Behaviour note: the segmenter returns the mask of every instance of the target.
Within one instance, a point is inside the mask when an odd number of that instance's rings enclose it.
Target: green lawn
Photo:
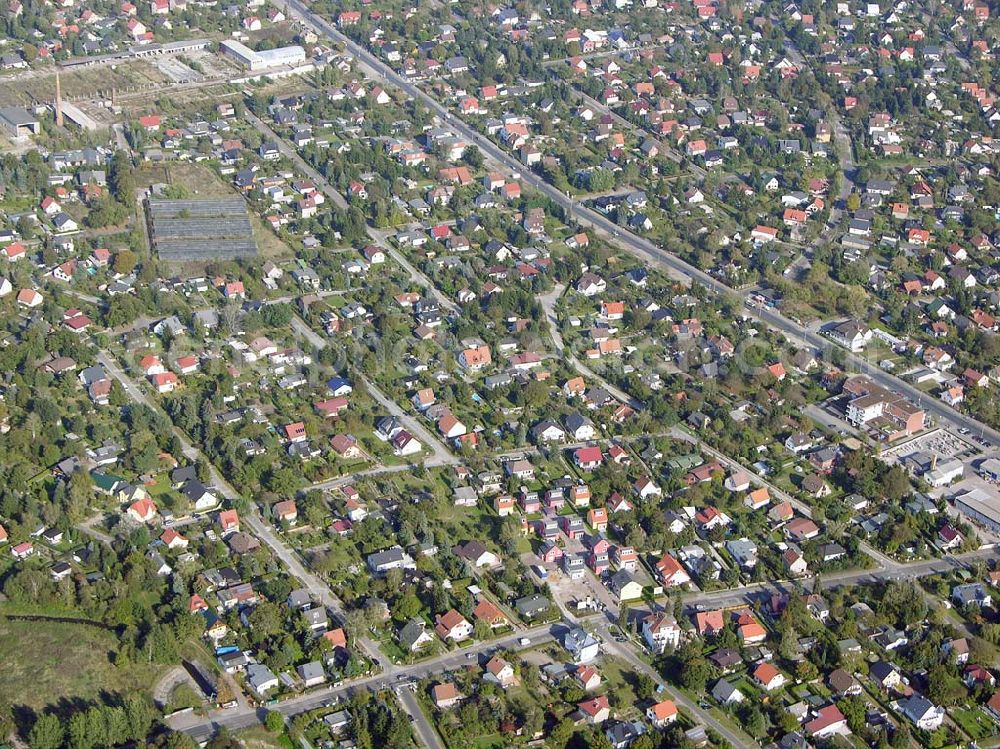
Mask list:
[[[96,700],[102,692],[128,692],[149,690],[164,667],[157,665],[139,664],[117,667],[112,664],[111,655],[119,642],[114,634],[89,625],[63,622],[15,621],[0,617],[0,663],[4,663],[5,677],[0,684],[0,703],[26,706],[37,709],[64,699]]]
[[[958,708],[951,710],[950,714],[957,725],[971,737],[973,741],[977,741],[996,734],[997,726],[978,706],[973,708]]]
[[[165,471],[157,475],[155,482],[145,487],[151,498],[159,508],[168,510],[178,514],[186,514],[190,508],[184,497],[171,488],[169,476],[169,472]]]
[[[502,749],[506,745],[502,736],[498,733],[488,735],[479,737],[473,742],[472,747],[475,749]]]
[[[605,694],[615,693],[618,697],[618,714],[623,717],[633,717],[634,707],[639,701],[634,689],[637,677],[629,665],[615,658],[605,657],[598,667],[603,679],[602,690]]]
[[[271,733],[262,727],[258,727],[240,731],[235,734],[247,749],[294,749],[295,745],[287,735],[281,733],[280,735]]]

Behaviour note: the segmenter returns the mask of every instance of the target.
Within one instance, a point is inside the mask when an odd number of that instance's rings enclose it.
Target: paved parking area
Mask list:
[[[967,460],[979,454],[979,448],[969,441],[958,435],[943,429],[937,429],[918,436],[902,444],[883,450],[880,457],[890,463],[903,461],[906,457],[918,452],[924,452],[938,456],[939,461],[955,458]]]
[[[839,412],[833,405],[821,404],[810,404],[804,407],[803,412],[817,423],[826,428],[839,433],[846,433],[855,436],[858,434],[856,428],[847,422],[842,416],[842,412]]]

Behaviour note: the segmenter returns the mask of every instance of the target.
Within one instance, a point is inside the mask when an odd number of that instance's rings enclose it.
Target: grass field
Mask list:
[[[88,625],[66,622],[13,621],[0,617],[0,663],[4,663],[5,677],[0,683],[0,703],[25,706],[37,709],[63,700],[96,700],[102,692],[129,692],[146,690],[153,684],[162,667],[157,665],[133,664],[123,667],[115,667],[109,658],[118,642],[113,633]]]
[[[293,749],[294,745],[292,741],[284,734],[278,735],[271,733],[261,727],[240,731],[235,734],[244,745],[249,749]]]
[[[133,61],[126,65],[104,65],[86,66],[60,71],[60,83],[63,96],[71,99],[96,97],[100,92],[109,98],[111,89],[128,90],[131,86],[166,83],[169,79],[152,64],[145,61]],[[45,70],[31,76],[21,76],[16,80],[4,80],[0,90],[0,104],[5,106],[14,105],[26,106],[36,101],[47,102],[54,99],[55,85],[55,73]]]
[[[951,712],[951,716],[957,725],[976,742],[996,734],[996,726],[983,710],[978,707],[968,708],[955,708]]]
[[[146,187],[159,182],[175,186],[189,198],[203,197],[231,196],[236,194],[235,189],[223,180],[209,167],[201,163],[193,162],[174,162],[159,164],[142,164],[136,175],[137,186]]]
[[[488,735],[477,738],[473,744],[474,749],[500,749],[507,745],[502,735],[498,733]]]

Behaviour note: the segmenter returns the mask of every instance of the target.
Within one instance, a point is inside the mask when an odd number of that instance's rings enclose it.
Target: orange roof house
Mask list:
[[[695,626],[699,635],[704,636],[712,636],[721,632],[725,625],[724,613],[720,610],[714,610],[705,612],[697,612],[695,618]]]

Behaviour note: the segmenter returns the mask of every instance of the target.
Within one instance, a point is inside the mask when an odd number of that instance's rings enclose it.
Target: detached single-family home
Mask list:
[[[472,635],[473,629],[473,625],[455,609],[451,609],[443,615],[438,615],[436,618],[435,630],[442,639],[456,641],[456,642],[467,639]]]

